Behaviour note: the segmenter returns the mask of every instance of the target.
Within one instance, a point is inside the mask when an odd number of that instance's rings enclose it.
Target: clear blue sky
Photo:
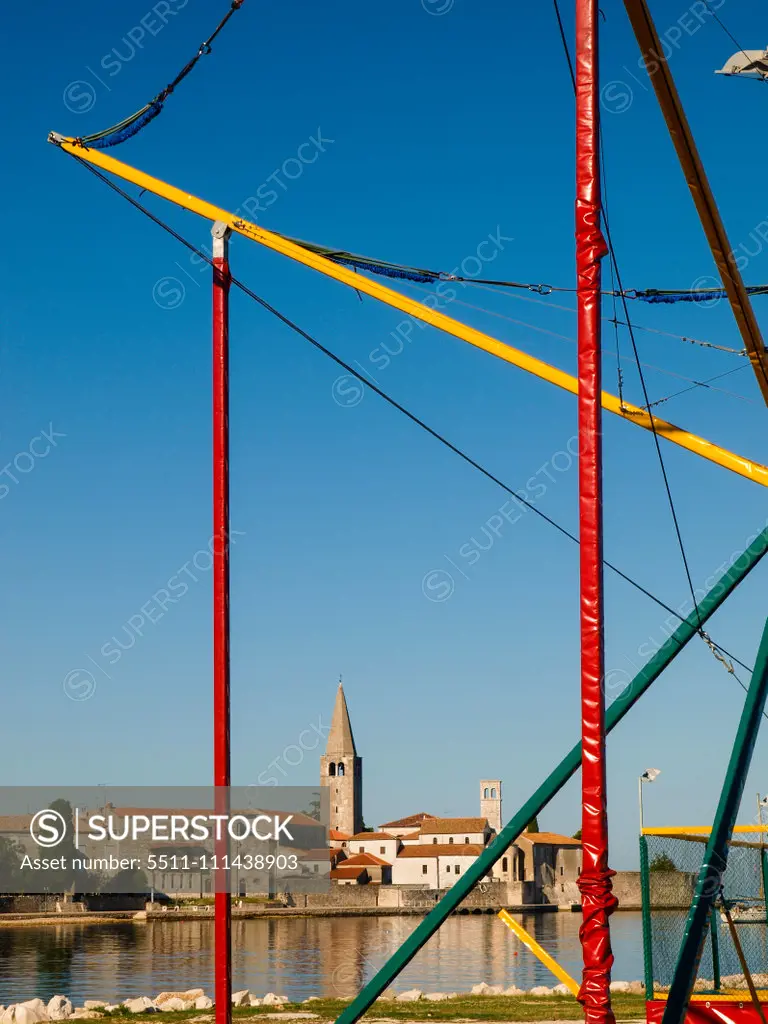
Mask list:
[[[210,577],[204,552],[210,535],[210,307],[208,274],[180,246],[51,145],[46,132],[83,135],[111,125],[156,94],[205,38],[226,3],[168,0],[163,26],[148,2],[43,1],[10,9],[2,74],[6,148],[1,460],[18,482],[3,475],[4,784],[202,784],[211,777]],[[232,524],[238,536],[232,563],[233,781],[253,784],[277,757],[291,785],[315,782],[318,750],[289,768],[283,754],[320,715],[327,724],[341,671],[365,771],[365,816],[369,824],[421,810],[442,814],[476,813],[480,777],[502,777],[508,817],[579,735],[577,549],[529,513],[488,541],[482,530],[507,497],[368,392],[352,406],[336,366],[237,293],[232,308]],[[447,0],[270,4],[249,0],[156,122],[113,155],[231,209],[260,194],[259,223],[289,234],[403,262],[452,270],[491,234],[505,237],[483,275],[573,285],[573,103],[550,6],[514,9],[500,0]],[[403,317],[238,239],[231,246],[235,273],[342,356],[360,362],[391,393],[516,488],[536,476],[538,507],[576,529],[576,472],[562,453],[576,430],[574,399],[431,329],[421,330],[387,366],[380,352]],[[626,287],[689,287],[714,269],[619,2],[604,5],[602,75],[614,85],[604,117],[610,215]],[[646,795],[649,824],[702,823],[711,819],[741,705],[742,691],[698,642],[674,666],[622,725],[609,746],[612,863],[625,868],[636,861],[636,778],[649,765],[665,773]],[[734,244],[749,247],[748,283],[768,281],[768,255],[754,230],[765,218],[768,88],[711,74],[735,49],[711,19],[682,29],[659,10],[660,28],[675,43],[672,63]],[[676,608],[688,595],[650,434],[611,418],[605,423],[606,555]],[[665,443],[664,452],[696,585],[700,586],[767,521],[766,492]],[[468,288],[459,297],[500,317],[452,303],[449,312],[572,371],[574,318],[572,296],[535,301]],[[699,389],[659,407],[668,419],[765,463],[765,410],[749,368],[718,382],[749,401]],[[607,576],[607,664],[617,680],[663,639],[664,611]],[[710,625],[713,635],[751,664],[765,613],[765,565]],[[635,302],[631,314],[642,325],[739,348],[740,340],[726,308],[647,307]],[[639,331],[641,358],[656,367],[699,380],[739,365],[737,357]],[[719,11],[743,45],[762,46],[766,28],[747,0],[735,0]],[[543,826],[571,833],[579,826],[577,779],[541,817]],[[210,241],[208,224],[146,196],[146,203],[201,247]],[[768,790],[768,759],[759,743],[741,818],[749,821],[756,789]],[[685,381],[647,370],[653,399],[685,387]],[[297,175],[296,154],[320,129],[323,151]],[[22,454],[51,425],[60,436],[44,459]],[[114,662],[100,651],[116,636],[128,647],[132,620],[144,634]],[[455,592],[442,602],[436,596],[434,569],[454,574]],[[153,598],[176,575],[177,599],[161,616]],[[641,401],[636,372],[625,362],[626,396]],[[605,388],[616,388],[615,358],[605,359]],[[93,672],[97,691],[86,693],[79,668]],[[755,300],[764,325],[768,298]]]

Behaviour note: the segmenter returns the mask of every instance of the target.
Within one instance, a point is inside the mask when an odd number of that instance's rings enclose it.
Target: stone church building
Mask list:
[[[363,831],[362,803],[362,760],[357,753],[343,687],[340,680],[338,688],[325,755],[321,756],[320,783],[329,789],[330,819],[330,829],[353,836]]]
[[[362,808],[362,758],[358,755],[343,687],[339,682],[325,754],[321,756],[321,785],[329,790],[330,820],[330,851],[314,851],[312,868],[331,857],[331,879],[339,884],[386,884],[445,890],[461,877],[503,827],[502,810],[502,783],[500,779],[481,779],[479,786],[479,817],[441,818],[424,812],[382,824],[377,831],[364,832]],[[581,842],[573,838],[550,832],[525,832],[497,862],[487,880],[519,885],[521,902],[579,903],[577,880],[581,870]]]

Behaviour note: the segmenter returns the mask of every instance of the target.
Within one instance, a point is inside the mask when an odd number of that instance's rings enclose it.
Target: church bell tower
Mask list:
[[[362,806],[362,759],[357,754],[343,687],[340,679],[325,754],[321,756],[320,773],[320,784],[329,788],[330,828],[352,835],[360,833],[363,829]]]
[[[487,819],[490,826],[498,834],[502,828],[502,782],[498,779],[485,779],[480,781],[480,816]]]

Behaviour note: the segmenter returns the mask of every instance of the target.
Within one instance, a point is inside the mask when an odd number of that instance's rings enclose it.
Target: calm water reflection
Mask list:
[[[140,994],[155,995],[162,991],[201,987],[213,994],[212,921],[143,924],[63,925],[0,928],[0,1004],[38,997],[46,999],[59,992],[81,1003],[86,998],[117,1000]],[[248,988],[257,993],[273,991],[298,1001],[311,995],[349,997],[355,994],[422,919],[410,917],[352,918],[251,920],[233,923],[233,964],[235,989]],[[403,973],[395,988],[417,987],[427,991],[465,991],[479,981],[524,987],[556,982],[494,915],[451,917]],[[519,915],[524,927],[576,977],[580,971],[579,914]],[[612,917],[615,958],[614,979],[642,979],[642,946],[640,914],[622,913]]]

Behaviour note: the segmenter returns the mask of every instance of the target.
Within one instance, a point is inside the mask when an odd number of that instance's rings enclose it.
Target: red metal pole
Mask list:
[[[579,884],[584,915],[580,931],[584,965],[580,997],[588,1024],[615,1024],[610,1002],[610,973],[613,961],[608,918],[615,906],[609,869],[606,800],[602,543],[601,317],[601,258],[608,252],[600,227],[601,198],[600,193],[597,0],[576,0],[576,233],[578,332],[578,380],[580,567],[581,685],[582,723],[582,839],[583,861]]]
[[[229,529],[229,377],[228,340],[230,275],[228,259],[228,241],[230,230],[218,221],[213,228],[213,548],[214,766],[214,784],[216,788],[216,814],[228,813],[230,777],[230,712]],[[225,838],[215,844],[216,868],[214,872],[215,990],[215,1024],[231,1024],[232,961],[231,956],[231,898],[228,884],[229,872],[222,868],[229,853],[229,842]]]

